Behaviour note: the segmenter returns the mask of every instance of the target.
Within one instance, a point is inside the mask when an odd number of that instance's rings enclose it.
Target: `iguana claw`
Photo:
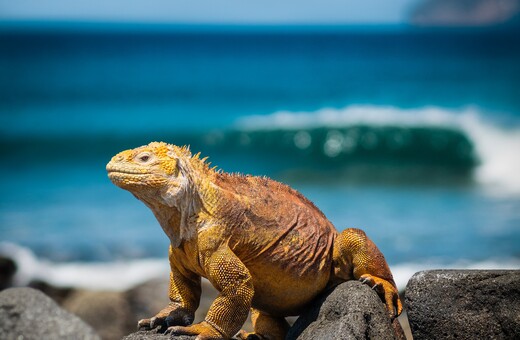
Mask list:
[[[265,338],[255,333],[246,332],[245,330],[241,330],[236,336],[238,339],[243,340],[264,340]]]
[[[150,330],[155,328],[160,327],[160,332],[164,332],[168,327],[178,325],[185,326],[191,324],[193,321],[193,315],[191,314],[185,309],[181,307],[177,307],[173,305],[169,305],[156,315],[154,317],[147,319],[143,319],[138,321],[138,329]]]
[[[178,335],[197,335],[196,340],[216,340],[227,339],[223,335],[207,322],[203,322],[195,324],[188,326],[174,326],[170,327],[166,330],[165,334]]]
[[[388,312],[391,318],[393,319],[401,314],[403,308],[401,302],[399,298],[399,294],[395,286],[386,280],[380,278],[369,274],[363,274],[359,279],[360,282],[367,285],[377,292],[381,299],[385,304]]]
[[[154,317],[147,319],[142,319],[138,321],[138,323],[137,327],[140,331],[142,329],[147,330],[156,329],[154,328],[161,327],[160,331],[164,331],[166,327],[166,320],[165,322],[166,317],[160,317],[154,316]]]

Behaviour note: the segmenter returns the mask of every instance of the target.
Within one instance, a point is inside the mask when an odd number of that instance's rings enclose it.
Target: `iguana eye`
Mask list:
[[[148,152],[144,152],[136,156],[136,160],[141,163],[147,163],[152,159],[152,155]]]

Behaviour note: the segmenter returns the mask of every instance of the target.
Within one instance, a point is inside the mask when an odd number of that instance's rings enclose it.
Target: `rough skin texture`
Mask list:
[[[347,280],[358,279],[375,289],[384,302],[391,317],[400,315],[402,308],[392,275],[382,254],[364,232],[358,229],[347,229],[340,234],[319,209],[301,194],[285,185],[267,178],[225,173],[209,167],[208,163],[198,155],[192,155],[188,148],[155,142],[148,145],[118,153],[107,165],[108,176],[115,185],[129,191],[151,209],[171,242],[169,251],[170,271],[169,305],[152,318],[139,321],[139,327],[149,328],[162,327],[172,334],[198,335],[197,339],[229,339],[238,332],[251,309],[254,333],[239,332],[241,339],[283,339],[289,327],[284,316],[299,315],[309,302],[324,290]],[[220,293],[211,306],[204,321],[198,324],[192,324],[201,294],[200,277],[206,277]]]

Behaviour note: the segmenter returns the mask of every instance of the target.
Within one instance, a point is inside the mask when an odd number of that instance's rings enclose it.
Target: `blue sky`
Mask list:
[[[406,22],[408,9],[419,0],[275,0],[0,0],[0,20],[63,20],[123,22],[197,23],[244,24],[250,23],[271,24],[393,24]]]

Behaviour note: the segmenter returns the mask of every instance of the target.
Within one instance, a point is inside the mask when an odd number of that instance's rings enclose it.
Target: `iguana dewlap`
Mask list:
[[[360,229],[348,229],[339,234],[319,209],[302,195],[288,186],[264,177],[247,176],[216,171],[197,155],[192,156],[188,148],[154,142],[148,145],[118,153],[107,165],[108,176],[114,184],[132,193],[151,209],[171,243],[169,251],[170,271],[169,305],[152,318],[139,321],[139,327],[169,326],[168,331],[175,334],[198,335],[198,339],[227,339],[238,333],[251,308],[254,333],[239,333],[241,338],[283,339],[288,328],[285,316],[300,314],[309,302],[326,289],[346,280],[360,279],[378,291],[392,318],[401,313],[402,308],[392,275],[382,254]],[[194,313],[198,306],[201,292],[200,277],[206,277],[220,293],[211,306],[204,322],[192,325]]]

